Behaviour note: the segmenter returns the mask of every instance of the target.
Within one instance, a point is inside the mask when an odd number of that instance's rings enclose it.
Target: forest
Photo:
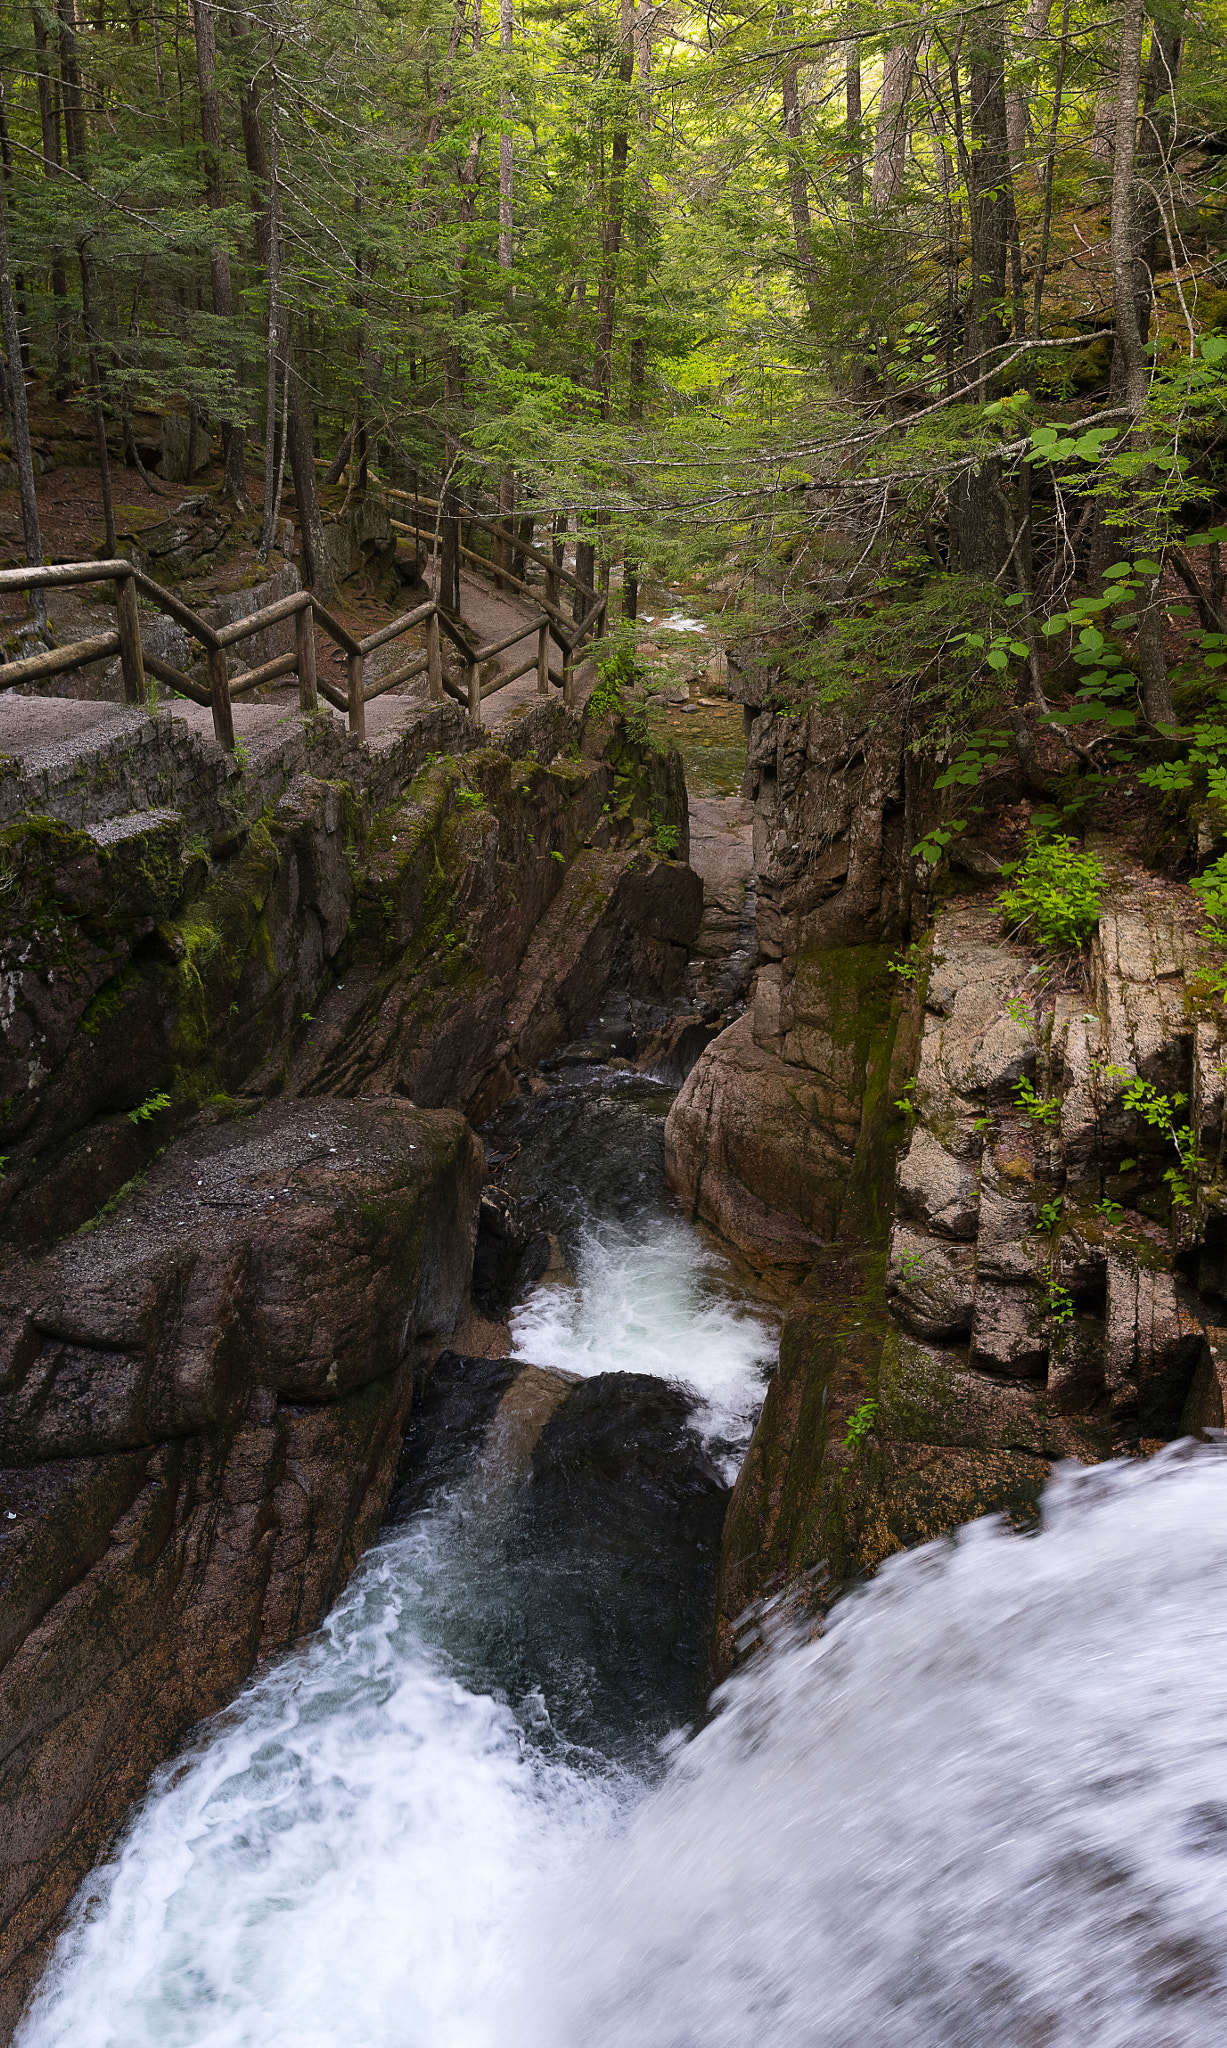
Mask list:
[[[288,472],[309,581],[327,595],[332,574],[320,543],[318,483],[344,480],[350,497],[391,484],[437,498],[446,593],[465,507],[501,517],[507,563],[524,541],[575,549],[576,609],[615,572],[628,637],[642,577],[715,591],[783,711],[876,685],[907,686],[919,737],[957,790],[1012,746],[1026,767],[1055,748],[1082,790],[1147,749],[1146,775],[1171,778],[1171,733],[1190,715],[1214,755],[1216,669],[1227,655],[1220,526],[1227,371],[1227,74],[1222,6],[1034,0],[869,9],[855,0],[687,6],[490,0],[275,0],[249,9],[203,0],[13,0],[0,31],[1,276],[7,441],[21,481],[26,558],[41,559],[26,390],[89,410],[97,435],[100,528],[113,540],[109,470],[149,464],[135,421],[168,410],[187,421],[188,474],[260,518],[267,553]]]

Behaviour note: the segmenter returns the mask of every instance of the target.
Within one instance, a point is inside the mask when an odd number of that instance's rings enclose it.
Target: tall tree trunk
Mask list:
[[[817,267],[815,261],[807,176],[800,149],[802,132],[797,64],[790,61],[783,75],[782,86],[784,134],[789,145],[789,193],[799,276],[813,325],[817,330],[820,320]],[[776,21],[781,42],[787,39],[792,26],[792,8],[782,7]]]
[[[995,7],[970,21],[968,59],[969,121],[972,143],[967,160],[972,278],[967,323],[967,374],[982,402],[993,389],[992,358],[1006,340],[1001,308],[1005,296],[1012,190],[1007,138],[1004,75],[1004,7]]]
[[[629,88],[633,80],[635,0],[622,0],[617,76],[625,92],[620,95],[610,147],[610,170],[603,197],[593,378],[601,421],[608,420],[612,399],[613,348],[618,276],[624,217],[626,175],[629,146]],[[577,621],[590,608],[595,592],[595,542],[585,539],[576,546],[576,576],[580,587],[575,592],[573,615]],[[584,522],[591,532],[592,521]]]
[[[93,312],[92,263],[85,241],[77,245],[81,284],[82,312],[93,402],[96,442],[98,454],[107,552],[113,559],[117,547],[106,427],[103,382]]]
[[[1037,340],[1041,337],[1042,301],[1050,240],[1056,155],[1068,48],[1071,0],[1063,0],[1062,24],[1044,171],[1044,202],[1039,245],[1033,272],[1032,335]],[[1028,367],[1028,389],[1034,399],[1037,377],[1037,357],[1033,352]]]
[[[83,93],[79,63],[74,0],[57,0],[57,13],[59,22],[60,64],[67,153],[69,164],[76,169],[83,165],[86,153],[86,131]]]
[[[629,349],[629,418],[635,426],[644,419],[646,388],[647,344],[646,320],[642,302],[648,284],[648,246],[650,186],[647,174],[648,152],[652,124],[651,79],[652,54],[650,19],[638,23],[637,50],[639,98],[638,119],[643,157],[638,205],[633,216],[634,278],[636,317]],[[633,621],[637,618],[639,587],[639,566],[633,550],[624,559],[621,613],[624,620]]]
[[[999,5],[967,21],[968,108],[965,126],[957,51],[949,60],[951,97],[960,167],[969,195],[971,284],[964,326],[963,378],[969,395],[983,403],[994,389],[993,358],[1005,341],[1003,314],[1013,201],[1006,129],[1004,77],[1004,7]],[[958,475],[948,495],[952,566],[990,582],[1002,573],[1012,553],[999,460],[988,459]]]
[[[7,220],[7,198],[0,186],[0,319],[8,364],[14,436],[14,455],[17,464],[26,559],[32,565],[41,565],[43,560],[22,360],[21,340],[11,274]],[[44,632],[47,622],[45,595],[41,589],[28,593],[39,632]],[[4,91],[4,81],[0,78],[0,96]]]
[[[33,0],[32,13],[44,174],[48,181],[62,175],[62,162],[58,93],[50,72],[46,27],[41,10],[41,0]],[[52,249],[50,269],[52,291],[55,302],[55,367],[52,385],[53,395],[58,403],[67,399],[71,386],[71,373],[67,283],[63,250],[57,247]]]
[[[1183,18],[1171,25],[1152,20],[1150,52],[1144,82],[1141,124],[1137,142],[1134,235],[1134,292],[1138,326],[1144,344],[1148,338],[1153,307],[1155,272],[1167,250],[1158,184],[1167,177],[1172,133],[1171,98],[1179,69],[1183,42]]]
[[[1028,94],[1016,80],[1011,86],[1006,103],[1006,121],[1010,162],[1016,174],[1025,160],[1028,128]],[[1031,57],[1046,33],[1053,0],[1031,0],[1019,34],[1018,58],[1025,63]]]
[[[1125,0],[1121,18],[1110,241],[1114,295],[1114,372],[1118,364],[1124,399],[1135,422],[1146,404],[1148,385],[1144,333],[1139,316],[1137,285],[1137,198],[1136,179],[1139,98],[1141,82],[1141,47],[1145,18],[1143,0]],[[1144,707],[1151,724],[1175,724],[1163,642],[1162,610],[1155,576],[1140,620],[1138,647]],[[1146,436],[1136,430],[1131,438],[1133,448],[1145,448]]]
[[[270,34],[269,71],[270,89],[270,133],[266,268],[269,294],[266,365],[266,410],[262,531],[259,547],[260,559],[266,559],[272,544],[277,435],[277,374],[282,335],[280,293],[280,194],[279,171],[278,86],[273,39]]]
[[[887,50],[884,61],[883,78],[876,128],[870,204],[875,212],[881,212],[894,200],[902,183],[909,132],[908,108],[919,41],[914,40]]]
[[[195,40],[200,101],[206,199],[210,212],[219,213],[225,206],[222,160],[222,140],[220,99],[217,82],[216,39],[212,0],[194,0]],[[224,474],[221,496],[240,506],[246,503],[245,436],[242,424],[232,416],[222,420]],[[219,239],[210,247],[210,274],[214,314],[221,320],[234,323],[234,304],[229,254]]]
[[[502,125],[499,138],[498,265],[502,278],[506,308],[510,314],[514,290],[510,276],[513,264],[514,144],[508,123],[514,110],[514,96],[505,80],[501,96]],[[511,467],[504,467],[500,476],[499,509],[507,530],[505,539],[498,544],[502,567],[513,574],[514,548],[512,528],[515,503],[515,475]],[[511,58],[514,41],[514,19],[513,0],[499,0],[500,50],[506,60]]]
[[[283,358],[288,390],[288,447],[304,556],[304,580],[324,604],[335,604],[337,593],[335,575],[325,542],[315,467],[309,411],[303,402],[300,380],[295,366],[292,324],[287,323],[283,340]],[[246,166],[251,183],[254,233],[257,261],[268,271],[274,237],[271,233],[273,203],[269,166],[260,119],[260,91],[253,79],[239,99]],[[232,34],[250,34],[250,20],[241,14],[231,18]]]
[[[601,419],[609,418],[612,386],[612,358],[619,257],[622,239],[629,132],[629,108],[625,96],[620,102],[611,143],[610,172],[601,223],[601,253],[598,283],[597,316],[594,362],[594,385],[598,394]],[[626,90],[633,80],[634,50],[634,0],[622,0],[618,78]]]
[[[864,162],[861,59],[860,44],[854,41],[848,46],[845,65],[845,95],[848,148],[848,175],[847,198],[849,209],[854,218],[862,212],[864,205]]]

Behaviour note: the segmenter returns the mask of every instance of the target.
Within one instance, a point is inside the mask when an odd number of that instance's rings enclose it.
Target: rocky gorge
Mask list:
[[[392,1488],[414,1396],[467,1315],[484,1161],[470,1121],[587,1019],[610,978],[650,1011],[676,996],[703,906],[696,875],[655,850],[661,832],[686,853],[686,805],[678,761],[628,742],[620,720],[543,706],[474,747],[458,714],[426,722],[403,764],[330,759],[331,733],[307,728],[303,760],[280,742],[188,814],[165,806],[77,823],[42,810],[16,816],[3,830],[3,1345],[0,1373],[0,1641],[4,2029],[13,2025],[58,1917],[133,1798],[190,1727],[230,1699],[257,1660],[319,1624],[379,1526]]]
[[[71,1897],[157,1769],[188,1739],[188,1759],[141,1811],[148,1831],[195,1770],[192,1729],[242,1694],[280,1727],[287,1685],[352,1688],[365,1719],[387,1707],[383,1656],[420,1683],[418,1628],[445,1618],[465,1693],[517,1718],[471,1735],[484,1774],[491,1744],[627,1770],[704,1719],[709,1679],[738,1667],[781,1611],[818,1625],[891,1557],[989,1514],[1030,1529],[1056,1462],[1148,1456],[1172,1438],[1222,1428],[1223,1229],[1211,1202],[1194,1231],[1171,1206],[1172,1139],[1126,1099],[1132,1082],[1188,1101],[1200,1159],[1222,1151],[1225,1054],[1204,992],[1202,923],[1192,895],[1107,843],[1105,906],[1087,956],[1058,960],[1003,934],[998,863],[1026,827],[1028,800],[1006,768],[995,821],[941,874],[911,852],[935,811],[901,711],[889,704],[785,718],[731,659],[727,690],[747,708],[742,795],[688,797],[678,754],[650,741],[640,705],[598,690],[581,716],[547,703],[480,737],[447,705],[393,751],[359,753],[323,721],[267,745],[236,774],[193,773],[189,799],[161,804],[165,734],[95,802],[46,775],[0,832],[5,1160],[0,1189],[0,1671],[4,2029],[15,2024]],[[415,1693],[467,1813],[464,1768]],[[373,1736],[366,1790],[391,1767]]]

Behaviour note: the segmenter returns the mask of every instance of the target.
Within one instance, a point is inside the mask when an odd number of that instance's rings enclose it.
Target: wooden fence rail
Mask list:
[[[0,689],[41,680],[119,653],[125,702],[144,701],[146,672],[191,700],[211,707],[216,740],[229,751],[235,746],[232,700],[282,676],[297,673],[301,709],[315,711],[320,696],[347,716],[351,733],[364,740],[366,702],[421,673],[428,675],[429,701],[439,703],[446,692],[466,708],[471,726],[481,727],[481,701],[535,668],[539,695],[546,696],[551,682],[562,688],[565,702],[573,705],[577,657],[583,642],[603,630],[607,599],[600,596],[583,620],[568,631],[552,606],[487,646],[473,646],[460,624],[432,599],[359,640],[307,590],[294,593],[224,627],[213,627],[182,601],[123,559],[0,570],[0,592],[111,582],[115,585],[116,630],[0,665]],[[137,601],[138,593],[179,624],[204,650],[208,685],[141,647]],[[293,618],[295,649],[229,678],[225,651],[257,633]],[[424,624],[427,630],[427,648],[368,682],[365,672],[366,657]],[[318,672],[315,639],[318,626],[346,657],[346,684],[343,690]],[[536,641],[531,655],[481,685],[481,665],[531,637]],[[466,674],[463,689],[443,675],[440,634],[457,648]],[[551,673],[547,656],[552,637],[564,655],[561,676]]]

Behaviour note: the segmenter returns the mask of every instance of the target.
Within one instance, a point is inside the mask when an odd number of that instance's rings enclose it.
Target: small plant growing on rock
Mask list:
[[[909,1120],[909,1131],[919,1115],[912,1096],[916,1085],[916,1079],[914,1075],[904,1086],[901,1097],[896,1099],[893,1106],[902,1112]]]
[[[1092,935],[1098,922],[1103,869],[1096,855],[1078,852],[1074,840],[1060,836],[1042,842],[1031,834],[1023,856],[1014,868],[1012,882],[997,901],[1003,913],[1007,934],[1025,936],[1045,946],[1077,949]]]
[[[1180,1165],[1168,1169],[1164,1176],[1174,1207],[1190,1209],[1195,1203],[1198,1172],[1201,1162],[1196,1134],[1190,1124],[1176,1124],[1176,1112],[1188,1102],[1188,1096],[1181,1091],[1169,1097],[1138,1076],[1128,1080],[1122,1094],[1125,1107],[1139,1115],[1148,1126],[1158,1130],[1171,1141],[1176,1151]],[[1105,1071],[1116,1078],[1124,1077],[1125,1069],[1110,1066]]]
[[[171,1103],[170,1094],[159,1092],[152,1095],[127,1114],[130,1120],[135,1124],[146,1122],[169,1107]]]
[[[1058,1328],[1073,1318],[1074,1312],[1074,1300],[1070,1290],[1049,1277],[1047,1289],[1047,1302],[1049,1314],[1053,1322]]]
[[[923,976],[925,969],[925,962],[923,953],[919,947],[913,944],[898,959],[887,962],[888,971],[899,978],[904,984],[910,986]]]
[[[1063,1196],[1057,1195],[1042,1204],[1039,1211],[1039,1225],[1041,1230],[1050,1233],[1056,1230],[1061,1221],[1063,1209]]]
[[[859,1449],[873,1429],[879,1405],[877,1401],[871,1398],[865,1400],[849,1417],[843,1446],[854,1451]]]
[[[1023,1110],[1031,1121],[1042,1127],[1051,1127],[1059,1122],[1060,1112],[1060,1098],[1043,1098],[1038,1095],[1032,1083],[1024,1077],[1015,1082],[1014,1091],[1016,1105]]]
[[[912,1251],[906,1251],[899,1254],[895,1262],[897,1268],[905,1282],[909,1283],[918,1277],[924,1266],[924,1259],[922,1254]]]

